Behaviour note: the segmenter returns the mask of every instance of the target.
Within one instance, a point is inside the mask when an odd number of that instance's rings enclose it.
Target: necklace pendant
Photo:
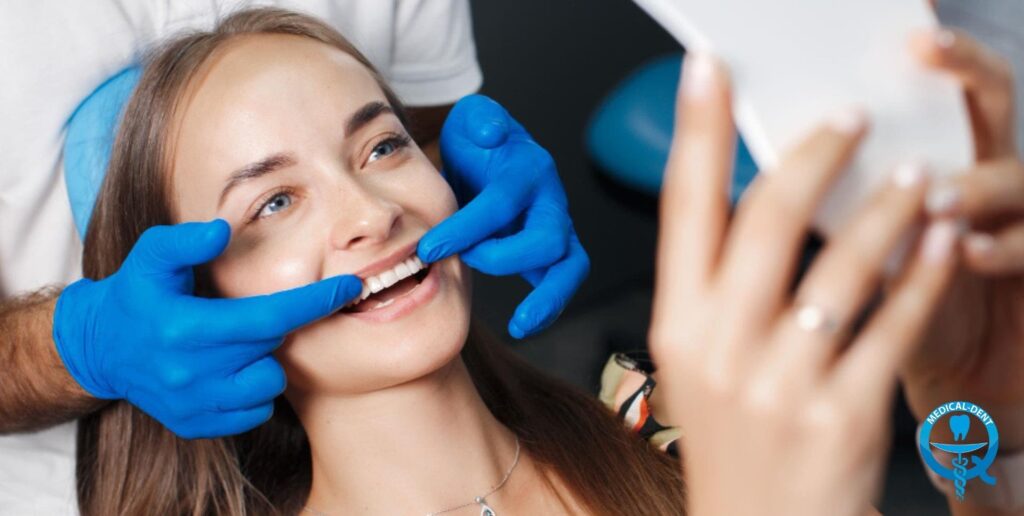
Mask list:
[[[477,497],[475,500],[481,507],[480,516],[496,516],[496,514],[492,508],[488,506],[485,500],[481,497]]]

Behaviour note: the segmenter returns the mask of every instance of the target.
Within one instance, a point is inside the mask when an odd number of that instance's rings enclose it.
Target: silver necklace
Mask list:
[[[516,467],[518,463],[520,455],[520,442],[518,436],[516,438],[516,449],[513,462],[498,485],[483,495],[475,497],[473,501],[465,503],[442,510],[429,513],[425,516],[434,516],[453,511],[476,504],[480,505],[481,509],[480,516],[497,516],[495,511],[486,503],[486,497],[500,490],[505,484]],[[326,513],[307,506],[303,508],[303,512],[308,512],[318,516],[331,516]]]

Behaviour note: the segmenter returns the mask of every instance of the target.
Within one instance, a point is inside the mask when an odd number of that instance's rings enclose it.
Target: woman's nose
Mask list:
[[[331,245],[338,250],[354,249],[364,245],[385,242],[397,228],[402,215],[402,208],[390,200],[377,195],[363,188],[357,188],[349,191],[338,207],[334,208],[331,235]]]

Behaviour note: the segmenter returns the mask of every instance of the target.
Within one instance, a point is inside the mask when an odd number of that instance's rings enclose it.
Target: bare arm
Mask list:
[[[59,290],[51,288],[0,303],[0,368],[3,372],[0,376],[0,434],[37,430],[77,418],[97,409],[105,402],[92,397],[81,388],[67,372],[56,350],[52,337],[52,324],[54,309]]]

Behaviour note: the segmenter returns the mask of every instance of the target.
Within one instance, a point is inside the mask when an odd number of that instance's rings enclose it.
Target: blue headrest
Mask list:
[[[678,53],[654,59],[640,66],[611,91],[593,113],[586,132],[586,145],[589,154],[604,172],[620,183],[630,187],[656,196],[659,192],[672,138],[675,104],[682,59]],[[731,196],[734,203],[755,175],[758,168],[741,138],[737,146]]]
[[[102,84],[83,101],[71,116],[67,124],[63,158],[67,190],[76,227],[80,236],[84,239],[90,217],[106,171],[121,114],[141,75],[141,67],[133,66],[118,73]]]

